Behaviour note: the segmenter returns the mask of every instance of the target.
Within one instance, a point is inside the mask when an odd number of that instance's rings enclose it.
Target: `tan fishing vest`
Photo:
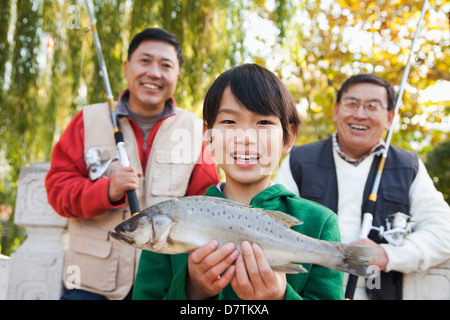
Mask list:
[[[69,220],[69,249],[67,253],[63,277],[64,283],[67,288],[77,288],[103,295],[110,299],[123,299],[129,292],[134,282],[140,251],[131,246],[122,243],[109,236],[115,226],[130,216],[130,210],[128,204],[123,207],[110,211],[91,219],[78,218]],[[149,157],[145,174],[140,180],[140,187],[136,191],[141,210],[161,201],[184,196],[195,164],[201,159],[202,145],[202,121],[190,112],[177,108],[176,115],[166,118],[161,124],[155,136]],[[107,160],[116,156],[116,147],[108,105],[105,103],[88,106],[83,109],[85,139],[84,154],[91,148],[97,148],[100,152],[102,160]],[[131,166],[142,172],[137,145],[133,130],[127,118],[123,118],[119,120],[119,125],[124,136],[127,152]],[[114,169],[120,165],[118,161],[114,161],[105,173],[105,177],[111,176]]]

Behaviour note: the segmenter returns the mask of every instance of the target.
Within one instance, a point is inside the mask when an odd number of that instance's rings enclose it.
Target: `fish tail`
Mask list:
[[[368,262],[374,259],[379,252],[377,249],[365,246],[355,245],[349,245],[341,243],[337,243],[337,248],[341,253],[339,261],[335,265],[333,269],[346,272],[352,274],[359,276],[368,276],[373,273],[368,269],[369,267]]]

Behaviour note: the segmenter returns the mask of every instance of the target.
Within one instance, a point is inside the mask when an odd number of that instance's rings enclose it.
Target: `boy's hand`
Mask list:
[[[228,243],[217,249],[218,245],[218,241],[211,241],[202,247],[195,250],[189,255],[188,262],[188,275],[186,281],[186,295],[188,299],[206,299],[215,296],[220,293],[223,288],[229,284],[235,273],[235,267],[232,265],[239,255],[233,243]],[[226,271],[221,277],[220,275],[226,270]]]
[[[235,292],[241,299],[250,300],[279,300],[284,299],[286,288],[286,277],[284,273],[277,272],[273,271],[266,259],[262,250],[257,244],[250,245],[250,243],[246,241],[242,243],[242,250],[243,254],[239,256],[236,262],[236,276],[232,279],[231,284]]]

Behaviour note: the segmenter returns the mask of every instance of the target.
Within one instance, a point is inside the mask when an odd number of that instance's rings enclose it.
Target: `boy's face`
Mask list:
[[[231,181],[246,185],[259,182],[264,179],[270,181],[270,175],[278,163],[282,155],[288,153],[292,147],[292,143],[286,146],[283,142],[283,132],[280,120],[277,116],[271,115],[267,116],[252,112],[239,104],[228,87],[224,92],[215,122],[210,130],[205,134],[210,143],[209,147],[213,154],[217,163],[224,171],[226,175],[227,183]]]

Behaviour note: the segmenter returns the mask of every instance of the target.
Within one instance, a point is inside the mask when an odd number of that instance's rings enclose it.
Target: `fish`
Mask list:
[[[322,240],[309,237],[290,228],[303,223],[296,218],[283,212],[266,210],[247,206],[225,199],[207,196],[189,196],[164,201],[149,207],[117,225],[111,235],[115,239],[140,249],[165,254],[173,254],[188,253],[204,245],[211,240],[216,240],[220,246],[226,243],[233,242],[240,253],[242,241],[259,244],[272,270],[292,274],[308,272],[301,264],[314,264],[360,276],[368,276],[367,262],[371,261],[379,251],[369,247]]]

